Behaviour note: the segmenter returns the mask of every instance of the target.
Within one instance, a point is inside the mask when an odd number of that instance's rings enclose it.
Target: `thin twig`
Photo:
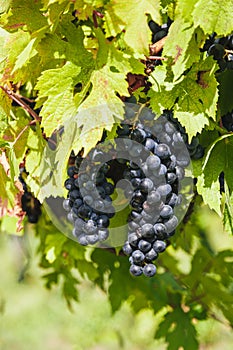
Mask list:
[[[150,60],[167,60],[167,58],[159,56],[148,56],[147,59]]]
[[[32,125],[36,123],[36,120],[33,120],[23,128],[17,136],[16,139],[15,139],[13,144],[15,144],[25,131]]]
[[[164,37],[155,43],[149,46],[150,50],[150,54],[152,55],[156,55],[157,54],[161,51],[164,46],[167,36]]]
[[[34,110],[30,107],[23,101],[21,97],[20,97],[15,93],[11,90],[2,86],[0,86],[1,89],[13,100],[17,103],[23,108],[38,122],[40,122],[41,119]]]

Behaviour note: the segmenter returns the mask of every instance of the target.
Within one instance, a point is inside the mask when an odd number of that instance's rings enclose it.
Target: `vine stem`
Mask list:
[[[41,120],[41,119],[34,110],[27,105],[22,99],[22,98],[15,93],[11,90],[7,88],[3,87],[5,86],[0,86],[1,89],[13,100],[17,103],[23,108],[33,117],[36,122],[40,122]]]
[[[14,146],[16,143],[25,131],[32,125],[36,123],[36,120],[33,120],[23,128],[17,136],[13,143]]]

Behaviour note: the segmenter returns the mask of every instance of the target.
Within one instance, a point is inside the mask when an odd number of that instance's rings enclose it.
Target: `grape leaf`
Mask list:
[[[189,137],[189,139],[198,132],[200,132],[205,125],[208,125],[207,115],[215,119],[215,114],[217,107],[218,94],[217,83],[214,73],[216,68],[213,64],[213,59],[209,57],[205,60],[198,64],[194,64],[189,72],[174,84],[166,81],[165,79],[164,69],[161,69],[158,77],[154,74],[150,80],[153,85],[153,89],[148,93],[151,98],[150,104],[155,113],[161,113],[165,109],[170,109],[174,108],[174,113],[178,120],[180,119],[181,124],[186,126],[187,121],[187,130]],[[191,118],[195,118],[195,124],[191,122]],[[185,116],[182,112],[186,112]]]
[[[203,113],[196,114],[187,112],[182,112],[174,110],[174,117],[178,119],[180,123],[184,126],[189,138],[189,142],[191,142],[192,137],[196,135],[197,133],[201,133],[202,129],[207,125],[209,125],[208,117]]]
[[[46,30],[48,28],[45,28],[45,29],[40,31],[37,36],[31,39],[27,45],[18,56],[16,60],[15,65],[12,71],[12,74],[19,69],[28,63],[31,59],[33,57],[38,54],[36,49],[39,42],[42,40],[45,35]]]
[[[221,195],[219,191],[220,188],[218,180],[212,182],[210,187],[205,186],[205,181],[204,174],[203,174],[199,176],[198,177],[197,186],[197,190],[200,195],[202,196],[204,203],[208,205],[210,209],[214,209],[219,216],[221,216],[222,215],[221,210]]]
[[[5,43],[5,49],[3,53],[7,51],[7,56],[5,57],[6,61],[5,71],[5,75],[3,75],[3,79],[5,80],[9,79],[9,75],[10,77],[12,76],[13,78],[12,71],[13,69],[18,58],[18,57],[25,48],[29,44],[30,40],[30,34],[21,30],[18,30],[18,31],[9,35]],[[15,73],[14,76],[16,80],[17,78],[16,74]]]
[[[208,187],[210,187],[212,183],[217,181],[220,173],[224,170],[225,179],[228,185],[231,193],[233,189],[232,168],[233,170],[233,159],[232,155],[233,143],[232,134],[228,134],[220,137],[212,144],[207,153],[205,159],[203,166],[205,185]]]
[[[192,13],[193,18],[197,27],[199,25],[204,31],[207,34],[211,34],[215,32],[219,35],[225,36],[232,33],[233,29],[233,22],[229,18],[229,13],[233,13],[233,2],[226,0],[209,0],[207,5],[206,0],[200,0],[196,2],[194,10]]]
[[[8,125],[8,117],[10,114],[11,100],[1,88],[0,90],[0,136],[2,136]]]
[[[10,5],[11,1],[12,0],[2,0],[0,6],[0,14],[1,14],[7,11]]]
[[[29,31],[30,32],[34,32],[45,26],[49,26],[47,20],[42,11],[41,12],[42,6],[41,1],[35,1],[32,7],[31,0],[12,0],[10,8],[11,10],[10,15],[8,18],[7,29],[13,28],[17,28],[22,27],[26,25]]]
[[[190,15],[192,12],[196,3],[196,0],[178,0],[176,4],[175,11],[175,16],[178,17],[182,17],[187,22],[192,22],[192,18]]]
[[[123,0],[115,0],[114,3],[107,6],[105,21],[105,28],[107,31],[107,36],[114,36],[119,33],[125,30],[124,40],[126,41],[127,45],[133,49],[136,54],[148,54],[148,45],[150,38],[150,31],[147,22],[148,22],[146,14],[150,14],[153,20],[159,23],[161,22],[160,10],[160,1],[156,0],[157,1],[147,0],[143,1],[137,0],[131,0],[126,2]],[[134,9],[137,8],[137,11]]]
[[[81,68],[77,66],[70,62],[68,62],[61,68],[54,69],[48,70],[43,72],[38,81],[35,88],[38,90],[37,107],[39,107],[43,102],[43,106],[40,114],[42,115],[42,121],[41,125],[44,129],[45,133],[49,136],[51,135],[53,131],[63,124],[65,120],[74,114],[76,108],[74,103],[73,96],[73,88],[75,84],[74,80],[80,72]]]
[[[171,57],[173,61],[172,62],[172,70],[174,74],[174,80],[180,77],[180,76],[184,71],[187,67],[186,63],[188,59],[188,57],[192,57],[193,59],[198,61],[200,54],[198,48],[194,46],[194,51],[192,52],[189,47],[189,44],[193,36],[195,28],[186,22],[184,18],[180,17],[174,22],[172,24],[169,29],[169,33],[165,42],[163,53],[163,57]],[[195,55],[197,56],[195,59]]]
[[[115,120],[114,115],[122,119],[123,113],[123,104],[120,99],[116,96],[115,92],[117,92],[121,95],[129,96],[127,87],[129,87],[125,79],[125,74],[121,73],[113,72],[107,64],[102,69],[93,72],[91,76],[92,89],[90,94],[79,108],[76,118],[78,128],[82,127],[82,132],[79,140],[75,147],[76,152],[85,146],[85,155],[94,145],[95,147],[97,141],[102,136],[103,127],[110,131]],[[83,138],[85,138],[85,142],[84,144]],[[92,136],[98,137],[96,139]]]
[[[181,348],[185,349],[187,348],[191,350],[198,350],[197,333],[195,328],[192,323],[191,318],[189,313],[185,313],[181,308],[177,308],[172,311],[166,314],[164,320],[159,326],[159,329],[156,334],[156,340],[164,336],[166,341],[169,344],[167,348],[169,350],[176,350]]]
[[[74,9],[76,10],[78,14],[78,18],[81,20],[85,20],[92,16],[93,15],[93,11],[96,10],[104,5],[105,1],[101,0],[95,0],[91,1],[85,0],[76,0],[74,4]]]
[[[225,231],[230,234],[233,234],[233,192],[230,196],[228,187],[225,181],[224,180],[225,196],[225,205],[223,215],[223,222]]]

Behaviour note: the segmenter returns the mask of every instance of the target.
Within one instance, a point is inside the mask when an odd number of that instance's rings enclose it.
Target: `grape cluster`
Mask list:
[[[150,277],[154,276],[156,272],[156,267],[153,262],[161,252],[165,251],[166,247],[166,240],[173,235],[178,224],[178,219],[174,213],[174,208],[181,203],[182,197],[179,193],[180,182],[184,176],[184,168],[189,165],[189,155],[182,147],[184,143],[180,135],[171,124],[164,115],[152,126],[151,130],[147,130],[142,123],[138,122],[133,127],[123,124],[117,131],[118,137],[121,137],[125,147],[129,146],[129,153],[131,157],[127,170],[123,176],[130,181],[132,188],[131,199],[130,204],[132,208],[128,221],[128,238],[123,247],[124,254],[129,255],[130,267],[130,273],[135,276],[144,275]],[[147,114],[147,119],[152,119],[153,115]],[[137,141],[137,146],[128,140]],[[149,152],[142,152],[144,148]]]
[[[63,202],[64,209],[68,212],[67,219],[74,224],[73,235],[81,245],[95,244],[106,240],[109,236],[109,229],[110,219],[115,215],[111,197],[119,180],[126,179],[128,184],[124,189],[125,197],[129,200],[130,212],[127,223],[128,228],[127,237],[122,247],[124,254],[129,256],[130,266],[130,273],[135,276],[144,275],[150,277],[154,276],[156,272],[154,261],[166,248],[168,239],[173,235],[178,224],[177,208],[182,203],[181,183],[185,176],[185,168],[189,166],[190,160],[189,152],[195,150],[194,155],[198,147],[197,141],[192,141],[188,150],[185,145],[185,132],[178,123],[172,119],[172,114],[166,110],[155,122],[155,116],[148,108],[141,108],[135,104],[131,104],[132,107],[125,109],[125,119],[117,128],[114,143],[109,147],[92,149],[84,159],[80,154],[72,158],[73,162],[68,168],[68,177],[64,185],[68,192],[67,198]],[[106,153],[110,160],[106,161]],[[105,140],[106,134],[102,140]]]
[[[24,192],[21,198],[21,206],[23,211],[25,211],[28,219],[28,222],[33,223],[37,223],[39,218],[41,214],[41,205],[37,198],[35,198],[31,192],[28,189],[27,185],[25,181],[27,175],[26,171],[24,167],[20,167],[20,171],[19,180],[21,183],[23,187]]]
[[[207,54],[211,56],[217,61],[220,68],[220,71],[223,71],[227,69],[232,70],[233,68],[233,34],[223,37],[218,38],[216,37],[216,33],[212,33],[206,41],[203,47],[202,51],[207,51]]]
[[[112,200],[110,196],[114,190],[113,184],[107,180],[106,175],[109,170],[109,165],[105,162],[99,169],[98,165],[101,161],[103,154],[101,150],[96,149],[89,152],[87,157],[88,161],[86,165],[80,171],[80,167],[85,160],[80,156],[75,157],[75,163],[67,168],[68,179],[65,182],[65,187],[68,191],[67,199],[64,200],[63,205],[64,209],[68,212],[67,217],[70,222],[74,224],[73,234],[81,245],[92,245],[104,241],[108,238],[109,234],[108,225],[109,227],[109,220],[114,214],[114,209],[111,204]]]

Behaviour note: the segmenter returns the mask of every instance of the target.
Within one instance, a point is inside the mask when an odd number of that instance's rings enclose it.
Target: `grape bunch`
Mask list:
[[[37,223],[41,214],[41,205],[38,199],[33,196],[33,195],[28,189],[27,185],[25,181],[27,174],[25,168],[26,167],[20,167],[20,171],[19,180],[21,183],[23,187],[24,192],[21,198],[21,206],[23,211],[25,211],[28,219],[28,222],[33,223]]]
[[[217,38],[216,33],[212,33],[206,41],[201,51],[207,51],[207,54],[213,57],[218,63],[220,70],[221,71],[228,70],[232,70],[233,68],[233,34],[223,37]]]
[[[115,209],[112,203],[112,195],[119,180],[127,180],[129,185],[124,188],[125,197],[129,201],[130,213],[126,224],[128,228],[127,236],[122,247],[124,254],[129,256],[130,266],[130,273],[135,276],[144,275],[150,277],[154,276],[156,272],[155,260],[166,248],[168,239],[173,236],[179,221],[177,214],[177,209],[182,202],[184,196],[180,193],[182,181],[185,176],[185,169],[190,165],[190,155],[185,143],[184,136],[178,129],[178,122],[171,122],[171,114],[165,111],[158,120],[154,121],[155,115],[148,109],[131,103],[131,107],[125,109],[125,120],[116,128],[116,136],[111,147],[93,148],[84,159],[80,154],[73,158],[73,163],[68,168],[68,177],[64,185],[68,192],[67,198],[63,202],[64,209],[68,212],[67,219],[74,224],[73,235],[81,245],[95,244],[106,241],[109,236],[109,225]],[[193,141],[189,146],[192,151],[197,149],[197,143]],[[104,159],[107,153],[110,161]]]
[[[88,161],[85,168],[85,160],[80,156],[75,157],[75,163],[69,166],[67,172],[68,178],[65,182],[65,187],[68,191],[67,199],[64,200],[63,205],[64,209],[68,212],[67,217],[70,222],[74,224],[73,234],[81,245],[91,245],[105,241],[109,235],[108,225],[109,227],[109,220],[114,214],[114,209],[111,204],[112,200],[110,196],[114,190],[113,184],[106,179],[106,175],[109,170],[109,166],[106,162],[98,169],[98,163],[102,161],[103,151],[95,149],[87,154]],[[80,169],[82,163],[84,166]]]
[[[175,129],[168,121],[164,114],[148,131],[139,120],[133,127],[123,124],[117,131],[118,137],[123,138],[123,143],[129,147],[129,152],[131,159],[128,164],[128,168],[123,177],[130,181],[132,189],[130,205],[132,209],[128,219],[128,237],[123,247],[123,252],[129,256],[130,266],[130,273],[135,276],[144,275],[150,277],[154,276],[156,272],[156,267],[153,262],[161,252],[165,251],[166,247],[166,240],[173,235],[178,224],[178,219],[174,213],[174,208],[181,203],[182,197],[179,193],[180,183],[184,176],[184,168],[188,166],[190,161],[188,152],[183,149],[184,143]],[[147,111],[147,119],[151,120],[153,115],[149,116]],[[135,141],[136,144],[128,141]],[[146,148],[147,152],[143,151]]]

